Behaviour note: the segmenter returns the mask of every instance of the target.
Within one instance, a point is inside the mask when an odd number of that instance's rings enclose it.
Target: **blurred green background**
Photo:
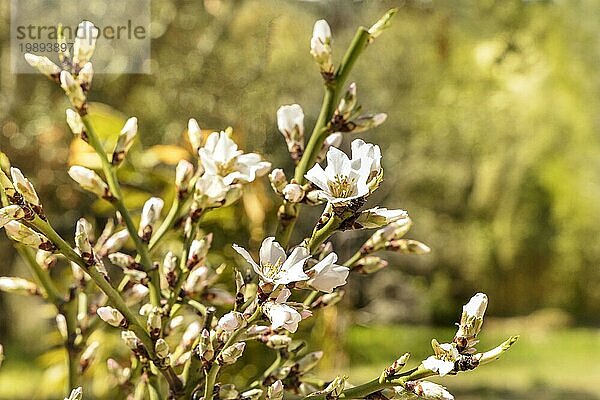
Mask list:
[[[597,72],[600,59],[600,3],[593,0],[549,1],[485,0],[428,1],[276,1],[164,0],[152,2],[152,75],[95,76],[92,100],[109,105],[120,112],[98,107],[112,118],[134,115],[140,119],[140,141],[134,163],[139,171],[126,173],[127,189],[144,199],[143,185],[159,195],[172,175],[172,161],[158,144],[185,145],[184,132],[188,117],[196,117],[203,128],[222,129],[231,125],[242,148],[259,152],[289,172],[293,167],[276,126],[275,112],[281,104],[299,103],[304,108],[308,132],[317,116],[322,94],[318,69],[307,51],[314,21],[325,17],[333,28],[335,60],[339,60],[358,25],[369,25],[391,6],[401,7],[391,26],[362,56],[350,79],[357,82],[360,102],[365,110],[389,113],[386,124],[361,136],[382,146],[387,179],[370,203],[407,209],[415,222],[410,237],[426,242],[434,250],[426,257],[391,257],[389,268],[373,276],[352,279],[342,315],[328,313],[312,334],[340,356],[325,361],[323,370],[344,369],[355,383],[379,374],[379,370],[404,351],[426,356],[430,338],[450,339],[462,303],[480,290],[490,295],[490,322],[484,332],[483,345],[492,346],[502,337],[519,332],[523,340],[499,363],[467,376],[442,380],[459,398],[512,399],[600,399],[598,358],[600,354],[600,200],[600,76]],[[10,74],[8,25],[11,10],[7,1],[0,3],[0,149],[34,181],[54,224],[68,237],[78,216],[107,211],[73,186],[64,165],[77,154],[63,116],[68,103],[59,89],[43,77]],[[44,398],[48,393],[32,384],[36,378],[54,373],[40,353],[48,348],[47,332],[54,330],[44,307],[34,300],[2,295],[0,299],[0,339],[9,357],[0,371],[0,398]],[[247,240],[254,246],[274,231],[277,202],[264,182],[253,186],[239,207],[213,217],[208,224],[223,236],[218,245]],[[27,274],[7,240],[0,240],[0,275]],[[355,232],[337,240],[338,252],[349,257],[369,233]],[[307,224],[297,234],[297,241],[312,228]]]

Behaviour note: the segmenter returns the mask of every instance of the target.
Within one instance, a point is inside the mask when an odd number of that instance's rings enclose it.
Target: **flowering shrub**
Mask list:
[[[337,148],[345,134],[362,132],[385,122],[386,114],[361,114],[354,82],[343,93],[343,86],[358,56],[386,29],[395,10],[390,11],[369,29],[360,27],[337,69],[332,58],[330,26],[323,20],[316,22],[309,49],[320,69],[325,89],[323,105],[311,135],[305,142],[303,109],[297,104],[282,106],[277,112],[277,123],[297,168],[289,181],[283,169],[274,169],[260,155],[239,150],[231,129],[204,136],[196,120],[189,119],[187,134],[197,159],[195,165],[182,159],[174,172],[175,199],[163,219],[164,200],[154,197],[147,200],[136,223],[124,200],[117,173],[137,135],[137,118],[129,118],[121,130],[114,149],[105,149],[90,120],[88,100],[94,72],[90,61],[96,44],[85,33],[97,29],[88,21],[81,22],[72,55],[62,52],[60,67],[46,57],[26,54],[27,61],[63,88],[73,108],[66,110],[66,120],[74,135],[91,145],[101,161],[101,172],[75,165],[67,172],[80,187],[113,205],[116,214],[97,237],[92,224],[83,218],[76,222],[73,246],[54,230],[32,183],[15,166],[0,174],[2,197],[0,224],[28,263],[37,283],[18,277],[0,277],[0,289],[6,292],[40,296],[55,306],[57,327],[63,338],[67,356],[68,400],[83,398],[78,377],[89,368],[101,343],[88,341],[92,332],[110,326],[119,331],[124,344],[131,350],[127,359],[109,358],[107,364],[114,381],[132,399],[268,399],[401,398],[413,396],[436,399],[454,398],[445,388],[423,379],[436,375],[444,376],[470,370],[496,359],[516,341],[515,336],[486,353],[475,350],[488,300],[486,294],[478,293],[464,306],[456,335],[448,344],[432,340],[433,355],[409,368],[409,353],[403,355],[369,382],[352,387],[344,375],[327,382],[309,375],[324,353],[311,349],[310,353],[293,337],[301,322],[325,307],[333,307],[344,295],[343,287],[351,275],[372,274],[388,265],[375,252],[392,251],[402,254],[424,254],[430,251],[424,243],[404,238],[412,223],[406,211],[378,207],[363,209],[368,198],[384,180],[380,146],[353,139],[350,156]],[[237,202],[247,184],[267,175],[275,194],[282,198],[276,236],[265,238],[256,256],[237,243],[232,247],[240,256],[233,265],[212,266],[208,260],[213,236],[199,227],[205,214]],[[243,357],[247,342],[262,342],[264,352],[278,354],[273,364],[242,388],[225,381],[220,373],[224,367],[239,371],[251,361]],[[341,262],[329,239],[334,233],[359,229],[376,229],[372,236],[346,262]],[[289,243],[302,205],[324,208],[309,237],[298,243]],[[71,283],[68,293],[62,293],[48,272],[55,263],[65,261],[71,264]],[[163,256],[153,251],[170,230],[183,240]],[[232,273],[234,293],[227,291],[222,279]],[[127,241],[133,241],[136,255],[121,251]],[[115,269],[120,271],[121,282],[113,281]]]

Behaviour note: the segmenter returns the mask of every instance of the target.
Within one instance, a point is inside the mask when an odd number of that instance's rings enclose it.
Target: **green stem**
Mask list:
[[[52,280],[48,271],[43,269],[36,260],[32,249],[23,245],[15,244],[15,248],[21,256],[27,263],[32,273],[44,290],[48,301],[58,307],[65,302],[65,298],[60,292]]]
[[[116,169],[111,163],[108,158],[105,150],[96,133],[88,115],[83,115],[82,120],[86,129],[88,142],[98,155],[101,161],[103,171],[107,181],[108,186],[114,198],[112,204],[121,214],[139,255],[141,259],[142,264],[150,279],[149,285],[151,302],[155,306],[160,306],[160,301],[161,297],[160,290],[160,279],[158,270],[154,268],[149,254],[148,247],[137,234],[137,230],[130,214],[123,201],[123,197],[116,173]]]
[[[296,168],[294,176],[297,181],[301,184],[305,182],[305,174],[310,167],[315,163],[324,141],[329,133],[327,126],[333,115],[336,106],[336,102],[339,98],[344,85],[350,73],[362,51],[367,47],[370,36],[367,29],[363,27],[359,27],[349,47],[346,52],[332,81],[325,84],[325,91],[320,112],[303,155]],[[296,221],[300,212],[300,208],[298,204],[292,204],[284,201],[283,208],[280,213],[278,226],[276,236],[278,241],[285,247],[287,247],[295,226]]]
[[[308,248],[310,253],[314,254],[318,247],[328,239],[340,226],[343,220],[335,215],[330,217],[330,218],[324,226],[317,230],[316,228],[308,242]]]
[[[359,251],[357,251],[351,258],[346,261],[343,265],[352,269],[353,265],[361,259],[364,255]]]

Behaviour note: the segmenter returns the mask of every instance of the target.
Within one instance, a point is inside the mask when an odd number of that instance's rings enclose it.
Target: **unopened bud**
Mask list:
[[[387,118],[387,114],[383,113],[379,113],[377,114],[363,115],[349,122],[347,126],[348,131],[355,133],[359,133],[376,127],[382,124]]]
[[[382,228],[376,231],[368,241],[362,246],[361,251],[366,254],[379,250],[385,247],[385,243],[394,240],[401,239],[410,229],[412,225],[412,220],[407,216],[397,220]]]
[[[164,201],[157,197],[153,197],[146,201],[143,207],[138,231],[138,234],[143,241],[148,242],[153,232],[154,226],[160,217],[160,214],[164,205]]]
[[[300,373],[303,374],[309,371],[317,365],[322,358],[324,353],[321,351],[318,351],[309,353],[297,361],[297,368]]]
[[[201,129],[196,119],[192,118],[188,121],[188,131],[187,129],[188,138],[193,149],[195,154],[198,154],[199,149],[202,147],[203,138]]]
[[[32,204],[37,206],[41,205],[39,198],[33,186],[30,181],[26,178],[18,168],[11,167],[10,171],[14,187],[23,197],[25,201]]]
[[[187,262],[187,266],[190,268],[198,264],[203,262],[210,248],[212,241],[212,234],[209,234],[201,239],[197,239],[193,240],[190,246],[188,258]]]
[[[44,236],[34,231],[18,221],[9,221],[4,227],[9,238],[16,241],[33,248],[51,251],[54,249],[54,245]]]
[[[345,290],[336,290],[335,292],[329,293],[324,294],[315,300],[311,306],[312,309],[332,306],[336,304],[342,300],[345,294]]]
[[[138,128],[137,117],[130,117],[126,122],[120,132],[112,157],[112,165],[119,165],[123,160],[127,152],[131,146],[137,134]]]
[[[189,184],[192,177],[194,173],[194,168],[192,164],[186,160],[180,160],[177,165],[176,170],[176,174],[175,183],[178,193],[182,194],[186,194],[189,189]]]
[[[147,326],[149,333],[152,338],[156,338],[160,336],[162,325],[162,320],[161,316],[160,309],[155,307],[148,313],[147,320]]]
[[[269,175],[269,179],[272,187],[275,192],[280,195],[283,195],[283,191],[288,183],[287,179],[283,170],[279,168],[273,169]]]
[[[388,262],[376,256],[367,256],[362,258],[353,265],[353,269],[360,273],[367,274],[371,274],[376,272],[388,266]]]
[[[341,145],[343,138],[343,134],[340,132],[334,132],[326,137],[326,138],[317,157],[317,163],[325,159],[327,153],[330,147],[338,147]]]
[[[317,20],[313,29],[313,35],[310,44],[311,50],[309,51],[321,69],[322,73],[330,74],[333,73],[332,53],[331,44],[331,31],[328,23],[324,20]]]
[[[284,187],[283,192],[284,198],[288,201],[292,203],[299,203],[304,198],[305,192],[301,185],[295,183],[291,183]]]
[[[381,375],[379,379],[379,383],[382,384],[388,379],[392,377],[402,370],[410,357],[410,353],[406,353],[398,359],[384,370]]]
[[[297,103],[292,105],[285,105],[280,107],[277,112],[277,120],[278,128],[284,137],[293,160],[298,160],[301,158],[304,148],[304,114],[302,109]]]
[[[189,348],[201,332],[201,326],[199,322],[194,321],[187,327],[183,334],[181,343],[184,348]]]
[[[157,357],[161,359],[166,359],[169,355],[170,351],[169,346],[165,340],[161,338],[160,338],[156,341],[155,346],[155,352]]]
[[[81,69],[78,75],[78,80],[81,84],[85,90],[90,90],[94,74],[93,66],[91,62],[87,62]]]
[[[82,21],[78,26],[73,46],[73,63],[80,68],[84,66],[91,58],[94,52],[97,39],[99,36],[99,31],[97,27],[95,27],[93,23],[89,21]]]
[[[241,400],[258,400],[262,397],[263,393],[263,389],[254,388],[256,389],[251,389],[244,392],[240,393]]]
[[[94,341],[83,351],[80,360],[80,373],[84,373],[93,361],[95,357],[100,344],[98,341]]]
[[[108,255],[109,260],[115,265],[122,269],[133,269],[136,265],[135,259],[131,256],[120,252],[116,252]]]
[[[76,226],[75,239],[75,243],[77,248],[82,256],[91,256],[93,250],[89,239],[88,229],[89,223],[83,218],[78,220]]]
[[[270,335],[266,337],[266,339],[265,344],[270,348],[275,349],[279,349],[286,348],[291,344],[292,340],[292,338],[286,335]]]
[[[29,53],[24,54],[25,59],[29,65],[37,69],[41,73],[54,80],[57,79],[61,72],[61,68],[53,62],[47,57],[43,56],[39,56]]]
[[[16,220],[23,218],[25,216],[25,212],[20,206],[16,205],[10,205],[0,209],[0,228],[4,227],[8,222]]]
[[[426,399],[439,400],[453,400],[454,396],[446,390],[446,388],[440,385],[427,381],[410,381],[405,383],[405,388],[418,396]]]
[[[266,399],[269,400],[283,400],[284,388],[283,384],[281,380],[278,380],[271,384],[267,390],[267,394]]]
[[[85,94],[78,81],[74,79],[74,78],[70,72],[63,70],[60,74],[60,80],[61,86],[67,95],[69,99],[73,106],[79,109],[85,104],[86,100]]]
[[[357,100],[357,88],[355,83],[351,83],[348,89],[345,94],[341,99],[336,111],[336,114],[341,116],[342,118],[347,120],[352,114],[356,106]]]
[[[81,117],[77,112],[72,109],[68,108],[66,111],[66,121],[70,128],[72,132],[76,137],[85,138],[85,126]]]
[[[237,360],[237,359],[241,357],[244,351],[246,344],[245,342],[239,342],[223,350],[219,356],[218,361],[223,365],[227,365],[234,364]]]
[[[126,330],[121,332],[121,337],[124,342],[128,348],[132,350],[136,350],[139,346],[141,343],[139,339],[133,331]]]
[[[460,352],[464,351],[476,344],[475,338],[479,333],[483,324],[483,319],[488,303],[487,295],[483,293],[478,293],[474,296],[473,296],[467,304],[463,306],[463,310],[457,333],[454,340]]]
[[[235,311],[231,311],[219,319],[217,326],[221,330],[227,332],[232,332],[246,325],[247,323],[242,314]]]
[[[400,254],[407,254],[422,255],[430,253],[431,249],[425,244],[415,240],[407,239],[401,239],[388,242],[385,247],[386,250],[394,251]]]
[[[126,322],[124,316],[117,309],[107,306],[103,307],[99,307],[96,311],[98,317],[108,324],[112,326],[117,327],[123,326]]]
[[[215,354],[210,334],[208,330],[204,328],[200,335],[200,339],[197,350],[198,354],[204,361],[208,361],[212,360]]]
[[[130,237],[129,233],[127,229],[122,230],[117,232],[112,235],[106,240],[102,246],[100,251],[100,255],[104,256],[115,252],[122,248],[129,238]]]
[[[239,394],[240,393],[236,390],[235,385],[231,384],[224,384],[220,386],[219,393],[219,399],[226,400],[233,400],[238,398]]]
[[[364,228],[369,229],[376,228],[380,228],[394,222],[404,218],[408,218],[408,213],[403,210],[390,210],[383,208],[376,207],[371,209],[363,211],[361,213],[355,221],[355,225],[358,228]]]
[[[373,25],[367,30],[370,36],[370,41],[376,38],[386,29],[390,26],[391,19],[398,10],[397,8],[392,8],[385,14]]]
[[[83,189],[91,192],[102,198],[108,199],[113,198],[106,183],[92,170],[81,166],[71,166],[68,172],[69,176],[83,188]]]
[[[36,295],[40,293],[38,287],[32,282],[22,278],[14,277],[0,277],[0,291],[13,294],[28,295]]]
[[[57,329],[59,332],[63,340],[67,340],[69,336],[66,319],[64,315],[62,314],[57,314],[56,319]]]

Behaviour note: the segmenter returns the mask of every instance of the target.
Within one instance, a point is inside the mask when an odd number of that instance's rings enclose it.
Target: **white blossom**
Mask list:
[[[188,127],[187,132],[190,143],[195,153],[197,153],[202,146],[202,132],[200,127],[196,119],[192,118],[188,120]]]
[[[312,277],[306,282],[311,286],[316,289],[330,294],[335,288],[346,284],[346,280],[349,274],[349,268],[347,267],[335,264],[338,258],[338,256],[334,253],[330,253],[309,270],[308,275]]]
[[[178,191],[183,193],[187,192],[189,183],[194,173],[194,167],[189,161],[185,160],[180,160],[176,167],[176,171],[175,184]]]
[[[435,400],[454,400],[454,396],[446,390],[446,388],[442,386],[432,382],[426,381],[418,381],[414,382],[407,382],[406,385],[407,389],[408,389],[421,398]],[[403,391],[400,386],[399,388],[394,387],[398,392],[402,393]]]
[[[300,105],[296,104],[281,106],[277,111],[277,122],[279,131],[281,132],[285,139],[290,153],[296,158],[300,156],[302,151],[304,148],[304,114]]]
[[[94,52],[97,39],[99,35],[99,31],[91,21],[82,21],[78,26],[73,46],[73,63],[80,68],[84,66],[91,58]]]
[[[270,301],[263,304],[263,310],[265,314],[271,322],[271,329],[278,329],[282,327],[292,333],[296,332],[299,323],[302,319],[301,314],[295,309],[286,304]]]
[[[306,173],[305,177],[321,189],[322,196],[334,205],[345,205],[351,200],[367,196],[377,187],[382,173],[381,164],[381,154],[379,146],[366,143],[359,139],[352,141],[352,155],[351,159],[342,151],[334,147],[329,148],[327,155],[327,166],[324,170],[318,163]]]
[[[14,187],[23,197],[26,202],[36,205],[40,206],[40,201],[35,189],[31,183],[22,173],[18,168],[12,167],[11,166],[10,170],[13,183]]]
[[[310,52],[314,59],[320,66],[322,71],[328,73],[333,72],[332,55],[331,43],[332,39],[331,30],[328,23],[324,20],[319,20],[314,23],[313,34],[310,43]]]
[[[141,237],[144,237],[149,226],[151,232],[154,226],[158,220],[161,212],[164,205],[164,201],[157,197],[152,197],[146,201],[143,207],[138,231],[138,235]]]
[[[299,203],[305,197],[305,192],[301,185],[294,183],[290,183],[284,187],[282,193],[287,201],[294,203]]]
[[[246,325],[246,321],[241,313],[233,311],[231,311],[220,318],[218,322],[217,327],[222,330],[228,332],[232,332]]]
[[[236,182],[245,183],[254,181],[256,177],[261,176],[267,173],[272,165],[269,162],[263,161],[259,155],[255,153],[248,153],[244,154],[226,132],[213,132],[208,137],[204,146],[199,151],[200,161],[207,175],[222,177],[224,185],[229,185]]]
[[[422,362],[423,367],[437,373],[441,376],[444,376],[454,370],[455,362],[460,356],[455,344],[451,343],[445,343],[439,344],[436,340],[432,340],[432,345],[436,354],[429,357]]]
[[[66,111],[66,121],[74,135],[79,137],[83,134],[85,130],[85,126],[82,120],[80,115],[72,109],[68,108]]]
[[[87,91],[90,89],[94,74],[93,66],[91,62],[86,62],[83,66],[79,72],[77,79],[83,85],[85,85]]]
[[[258,265],[253,259],[246,249],[234,244],[233,248],[249,263],[264,282],[285,285],[292,282],[308,280],[309,276],[304,273],[303,268],[306,261],[310,256],[308,249],[302,246],[296,247],[288,257],[279,243],[275,241],[275,237],[268,237],[262,243],[260,250],[260,260]]]
[[[218,175],[205,174],[196,180],[194,195],[195,206],[199,209],[205,209],[229,205],[238,200],[242,193],[240,184],[226,184],[224,178]]]

